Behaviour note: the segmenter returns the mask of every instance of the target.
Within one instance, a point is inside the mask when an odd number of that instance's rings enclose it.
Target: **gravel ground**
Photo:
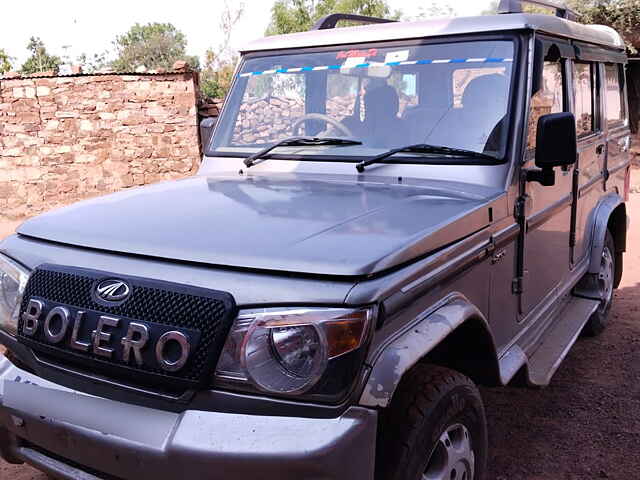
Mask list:
[[[629,250],[625,257],[625,270],[622,284],[616,292],[610,327],[597,339],[583,338],[578,341],[547,388],[538,390],[515,388],[482,389],[488,415],[490,439],[490,467],[487,480],[580,480],[604,478],[626,480],[640,478],[640,331],[640,226],[640,216],[636,215],[632,224],[628,243]],[[9,465],[0,460],[0,479],[23,480],[46,480],[46,476],[30,467]],[[632,212],[640,212],[640,195],[635,194],[628,205]],[[11,232],[13,227],[0,227],[0,231]]]

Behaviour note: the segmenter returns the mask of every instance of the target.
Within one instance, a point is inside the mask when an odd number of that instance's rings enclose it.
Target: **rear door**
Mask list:
[[[572,62],[571,74],[574,94],[573,99],[573,111],[576,118],[578,145],[578,161],[576,165],[577,185],[577,201],[576,222],[572,236],[572,264],[576,265],[587,256],[589,248],[589,228],[590,216],[603,194],[603,173],[605,169],[606,151],[606,138],[602,124],[602,105],[600,95],[601,76],[598,63],[582,60]]]
[[[602,67],[604,110],[604,121],[607,133],[607,156],[605,166],[606,188],[608,192],[615,192],[624,197],[625,183],[628,179],[628,168],[630,140],[630,131],[628,117],[628,109],[625,92],[626,90],[624,70],[624,65],[619,63],[604,63]]]

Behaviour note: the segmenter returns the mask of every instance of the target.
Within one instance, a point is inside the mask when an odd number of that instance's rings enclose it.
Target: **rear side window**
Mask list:
[[[535,149],[538,122],[539,118],[545,115],[564,111],[563,66],[561,61],[551,62],[547,61],[544,64],[542,88],[532,97],[531,104],[531,114],[529,118],[529,122],[528,149]]]
[[[574,63],[574,70],[575,113],[578,136],[584,136],[594,132],[596,128],[594,111],[595,101],[594,96],[595,74],[595,70],[592,64],[588,63]]]
[[[621,71],[619,65],[605,65],[605,86],[606,116],[608,125],[616,125],[624,122],[625,118],[624,105],[621,84]]]

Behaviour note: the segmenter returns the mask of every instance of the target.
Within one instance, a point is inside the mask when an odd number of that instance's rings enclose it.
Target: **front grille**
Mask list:
[[[165,282],[79,268],[42,265],[34,271],[27,285],[21,307],[21,313],[25,312],[30,299],[37,298],[56,304],[61,304],[139,321],[199,331],[200,337],[196,350],[191,353],[188,363],[179,372],[168,372],[162,369],[123,363],[122,359],[107,360],[90,352],[78,352],[69,348],[68,338],[55,346],[48,343],[43,335],[27,336],[23,332],[24,322],[21,315],[18,328],[18,339],[35,350],[54,356],[62,363],[67,362],[82,366],[85,370],[95,369],[112,377],[134,378],[145,384],[173,382],[183,386],[202,385],[211,376],[231,324],[236,314],[235,300],[229,293]],[[109,278],[117,278],[128,282],[131,287],[131,294],[123,304],[109,305],[97,299],[94,292],[98,283]]]

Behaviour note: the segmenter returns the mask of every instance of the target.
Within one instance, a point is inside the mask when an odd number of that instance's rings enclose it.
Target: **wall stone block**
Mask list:
[[[154,75],[88,75],[40,78],[0,78],[0,219],[14,219],[32,215],[82,199],[148,183],[183,177],[194,172],[200,159],[199,135],[197,125],[195,74],[179,72]]]

